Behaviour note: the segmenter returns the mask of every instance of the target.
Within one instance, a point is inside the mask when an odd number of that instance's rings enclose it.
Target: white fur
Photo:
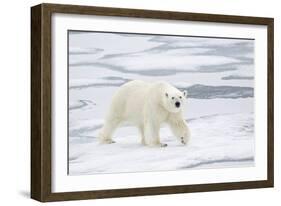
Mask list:
[[[135,126],[139,129],[141,140],[144,145],[155,146],[168,146],[165,144],[161,144],[159,133],[160,128],[163,123],[167,123],[170,127],[174,135],[179,139],[181,143],[185,144],[188,142],[190,135],[189,129],[183,117],[183,106],[187,95],[186,91],[182,92],[166,82],[161,82],[149,83],[139,80],[135,80],[122,85],[114,95],[107,115],[105,121],[105,123],[99,134],[100,141],[104,143],[113,143],[112,136],[115,129],[119,127],[123,123],[128,123]],[[180,107],[176,108],[175,102],[180,102]]]

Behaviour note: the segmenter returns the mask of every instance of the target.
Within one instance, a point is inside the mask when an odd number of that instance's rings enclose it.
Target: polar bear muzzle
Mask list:
[[[175,105],[178,109],[180,106],[180,102],[177,101],[175,104]]]

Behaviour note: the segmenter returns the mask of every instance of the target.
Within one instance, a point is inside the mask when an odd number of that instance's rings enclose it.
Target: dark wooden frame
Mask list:
[[[273,60],[274,30],[274,19],[268,18],[206,14],[177,12],[144,10],[113,8],[69,5],[48,4],[41,4],[31,8],[31,197],[42,202],[53,201],[72,200],[116,197],[181,193],[212,191],[257,188],[273,187],[274,181],[274,82]],[[209,184],[174,186],[169,186],[142,188],[90,191],[55,193],[51,192],[51,120],[52,122],[51,110],[51,17],[53,13],[61,13],[85,15],[93,15],[112,16],[161,19],[209,22],[236,23],[240,24],[263,25],[267,26],[268,42],[267,78],[268,80],[268,94],[267,98],[268,106],[267,110],[268,112],[268,124],[267,139],[268,143],[267,152],[267,180]]]

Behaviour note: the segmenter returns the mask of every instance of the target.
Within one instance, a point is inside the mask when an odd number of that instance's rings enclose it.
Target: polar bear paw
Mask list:
[[[158,143],[156,144],[147,144],[147,146],[152,147],[165,147],[169,146],[165,143]]]
[[[110,139],[104,139],[101,141],[99,141],[103,144],[111,144],[116,143],[114,140]]]
[[[160,143],[160,147],[166,147],[169,146],[165,143]]]
[[[110,140],[106,140],[107,145],[108,144],[117,143],[113,140],[109,139]]]
[[[185,138],[183,137],[179,138],[181,139],[181,143],[184,145],[186,145],[188,142],[189,141]]]

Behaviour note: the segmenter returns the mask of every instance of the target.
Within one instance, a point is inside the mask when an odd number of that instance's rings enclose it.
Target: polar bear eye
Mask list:
[[[182,99],[182,96],[178,97],[181,99]]]
[[[174,97],[171,98],[174,99]]]

